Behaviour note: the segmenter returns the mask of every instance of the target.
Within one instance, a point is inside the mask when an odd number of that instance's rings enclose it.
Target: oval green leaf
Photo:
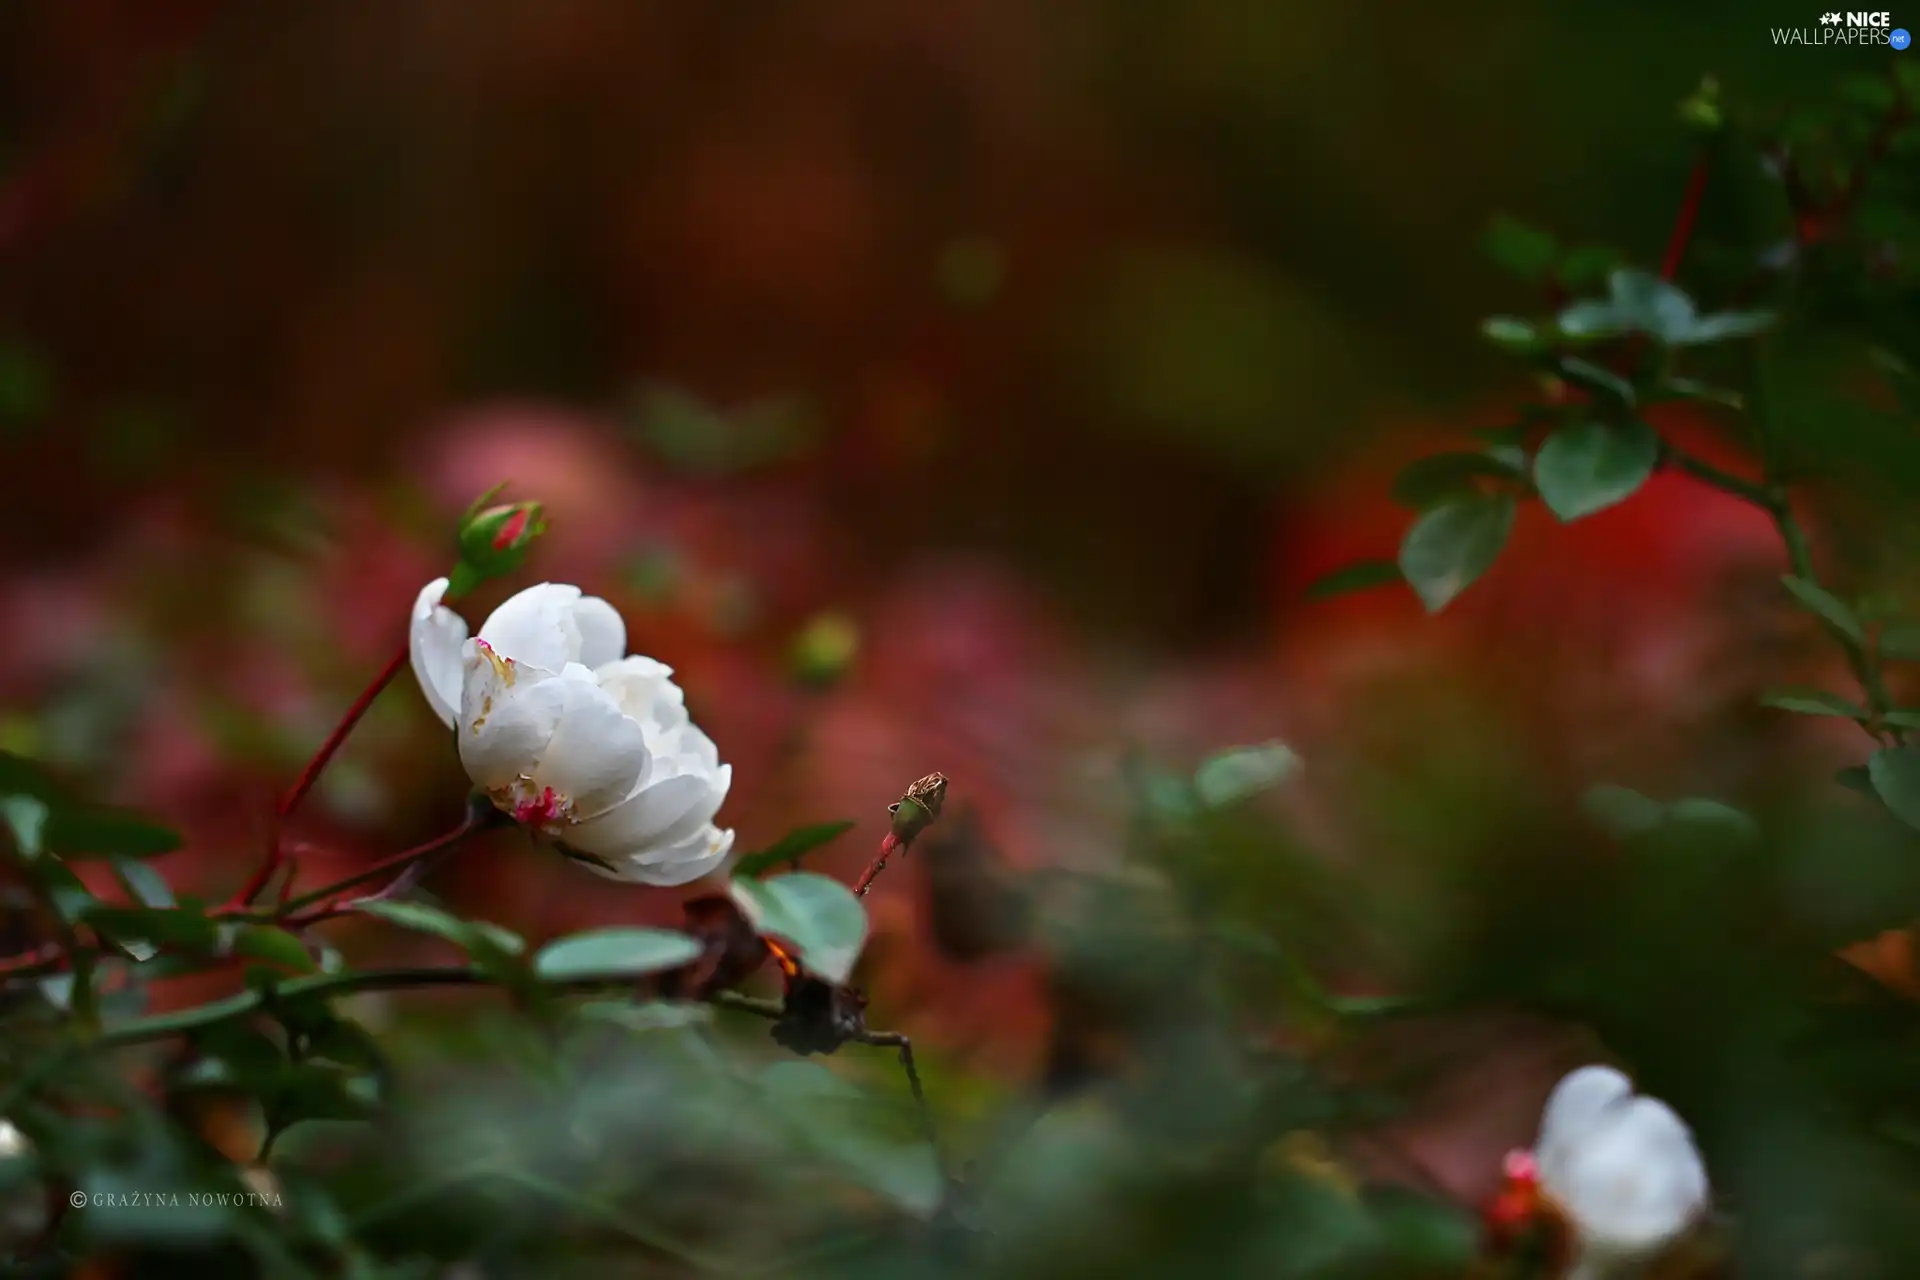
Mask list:
[[[524,940],[506,929],[488,922],[465,920],[435,906],[411,901],[373,900],[353,904],[356,912],[372,916],[404,928],[441,937],[470,952],[488,950],[507,955],[516,955],[524,950]]]
[[[1782,583],[1799,604],[1825,621],[1843,635],[1857,643],[1864,642],[1865,635],[1863,626],[1854,612],[1848,605],[1815,583],[1794,575],[1787,575],[1782,577]]]
[[[1574,422],[1553,432],[1535,458],[1534,479],[1542,499],[1561,521],[1570,521],[1617,504],[1637,491],[1653,472],[1659,457],[1659,437],[1649,426],[1636,420],[1618,425],[1590,421]]]
[[[732,873],[737,876],[759,876],[784,864],[796,865],[801,857],[837,838],[856,825],[853,821],[844,820],[809,825],[795,829],[767,849],[744,855],[737,860]]]
[[[1216,754],[1201,765],[1194,776],[1194,790],[1203,802],[1210,807],[1221,807],[1249,797],[1278,784],[1294,774],[1299,766],[1299,757],[1285,744],[1276,740],[1262,744],[1232,749]]]
[[[558,980],[599,976],[614,977],[636,976],[673,969],[693,961],[703,952],[699,943],[686,934],[660,929],[635,927],[591,930],[558,939],[541,949],[534,959],[534,972],[543,979]]]
[[[1401,506],[1420,511],[1454,496],[1478,493],[1481,480],[1510,481],[1517,479],[1520,473],[1507,459],[1487,452],[1449,452],[1418,459],[1401,469],[1393,483],[1390,496]]]
[[[867,939],[868,921],[859,900],[841,882],[818,874],[800,872],[765,880],[734,880],[729,888],[736,903],[759,933],[773,936],[793,946],[808,970],[828,983],[845,984]]]
[[[1806,715],[1833,716],[1864,720],[1869,715],[1866,709],[1848,700],[1827,692],[1815,689],[1791,688],[1766,693],[1760,700],[1762,705],[1772,708]]]
[[[307,947],[299,938],[282,929],[262,926],[243,929],[234,938],[231,949],[235,955],[256,959],[276,966],[301,972],[314,972],[319,967]]]
[[[1893,814],[1909,826],[1920,829],[1920,745],[1877,749],[1869,759],[1868,772],[1874,791]]]
[[[1425,512],[1409,529],[1402,542],[1397,560],[1402,573],[1430,613],[1439,612],[1485,572],[1497,558],[1511,531],[1516,508],[1512,494],[1465,495],[1444,501]]]
[[[1323,576],[1310,585],[1304,594],[1308,600],[1322,600],[1405,581],[1398,565],[1390,560],[1367,560],[1344,566]]]

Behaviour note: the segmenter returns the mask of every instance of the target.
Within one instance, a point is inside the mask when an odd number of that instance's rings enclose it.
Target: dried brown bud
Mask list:
[[[908,844],[937,819],[943,805],[948,781],[942,773],[935,772],[920,779],[908,787],[902,799],[888,808],[893,817],[892,834],[901,845]]]

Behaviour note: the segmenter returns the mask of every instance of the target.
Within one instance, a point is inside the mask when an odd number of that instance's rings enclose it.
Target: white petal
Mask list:
[[[626,652],[626,627],[620,615],[605,599],[587,596],[578,600],[573,609],[573,618],[581,637],[581,647],[577,660],[591,669],[617,662]]]
[[[732,848],[735,834],[733,830],[720,830],[709,823],[675,845],[661,846],[616,862],[613,871],[587,864],[600,874],[609,878],[661,887],[672,887],[686,884],[711,872],[723,862]]]
[[[454,725],[461,698],[462,678],[462,648],[468,634],[467,624],[461,616],[440,604],[450,581],[443,577],[426,585],[418,595],[411,616],[409,645],[412,667],[426,700],[437,716],[451,729]]]
[[[589,672],[586,679],[563,678],[550,682],[563,690],[564,701],[559,721],[533,772],[534,781],[571,801],[572,814],[593,817],[626,800],[643,778],[649,761],[643,730],[637,722],[623,714],[610,695],[591,680]],[[572,667],[568,674],[585,669]]]
[[[688,838],[714,817],[724,800],[731,778],[730,765],[706,775],[679,775],[647,783],[606,813],[570,828],[565,837],[566,843],[608,860],[641,856],[656,847],[676,844]]]
[[[498,655],[484,642],[476,639],[466,642],[461,704],[457,737],[461,761],[473,782],[486,789],[503,787],[531,773],[554,734],[566,701],[567,682],[523,667]]]
[[[671,680],[672,668],[643,655],[631,655],[596,667],[596,674],[602,686],[613,696],[624,712],[644,724],[658,723],[662,719],[661,710],[672,707],[683,707],[684,694]]]
[[[1565,1163],[1562,1185],[1544,1188],[1573,1220],[1586,1251],[1632,1258],[1657,1251],[1682,1236],[1705,1206],[1709,1194],[1705,1170],[1687,1127],[1667,1105],[1649,1097],[1633,1098],[1580,1142]]]
[[[523,590],[500,605],[482,624],[478,634],[501,656],[555,673],[580,658],[581,636],[572,614],[580,595],[579,587],[567,584],[544,583]]]
[[[1632,1084],[1624,1074],[1608,1066],[1592,1065],[1572,1071],[1557,1084],[1545,1106],[1535,1151],[1543,1184],[1550,1187],[1563,1170],[1569,1154],[1612,1111],[1634,1096]]]

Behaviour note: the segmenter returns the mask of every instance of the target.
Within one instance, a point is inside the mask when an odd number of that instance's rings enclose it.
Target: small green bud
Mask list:
[[[515,572],[524,562],[532,541],[547,529],[542,504],[535,500],[492,506],[485,505],[504,488],[504,484],[485,493],[468,510],[462,520],[458,536],[459,560],[452,575],[447,597],[462,595],[485,580]]]
[[[1706,75],[1695,92],[1679,103],[1679,115],[1683,123],[1694,129],[1708,133],[1718,132],[1725,121],[1719,101],[1719,84],[1716,77]]]
[[[795,636],[790,655],[791,668],[798,681],[813,686],[824,686],[832,683],[844,675],[857,656],[860,637],[856,624],[843,614],[829,612],[817,615]]]
[[[890,807],[892,818],[892,836],[901,845],[908,844],[937,819],[942,807],[948,784],[943,774],[936,772],[917,781],[908,788],[901,800]]]

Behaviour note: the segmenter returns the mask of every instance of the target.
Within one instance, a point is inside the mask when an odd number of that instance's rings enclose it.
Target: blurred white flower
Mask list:
[[[1597,1280],[1620,1273],[1662,1252],[1686,1234],[1706,1208],[1710,1190],[1703,1164],[1687,1125],[1664,1102],[1635,1094],[1627,1076],[1607,1066],[1587,1066],[1570,1073],[1556,1086],[1545,1107],[1536,1151],[1541,1189],[1572,1223],[1579,1249],[1572,1280]]]
[[[719,764],[714,743],[690,721],[670,668],[646,656],[625,655],[626,631],[621,617],[607,602],[564,584],[543,584],[523,590],[496,609],[470,639],[463,619],[441,603],[449,582],[443,577],[424,587],[413,609],[410,644],[413,668],[429,705],[456,734],[461,762],[474,782],[514,820],[588,858],[587,865],[612,878],[662,886],[685,884],[713,870],[728,854],[735,835],[712,822],[731,785],[731,766]]]

